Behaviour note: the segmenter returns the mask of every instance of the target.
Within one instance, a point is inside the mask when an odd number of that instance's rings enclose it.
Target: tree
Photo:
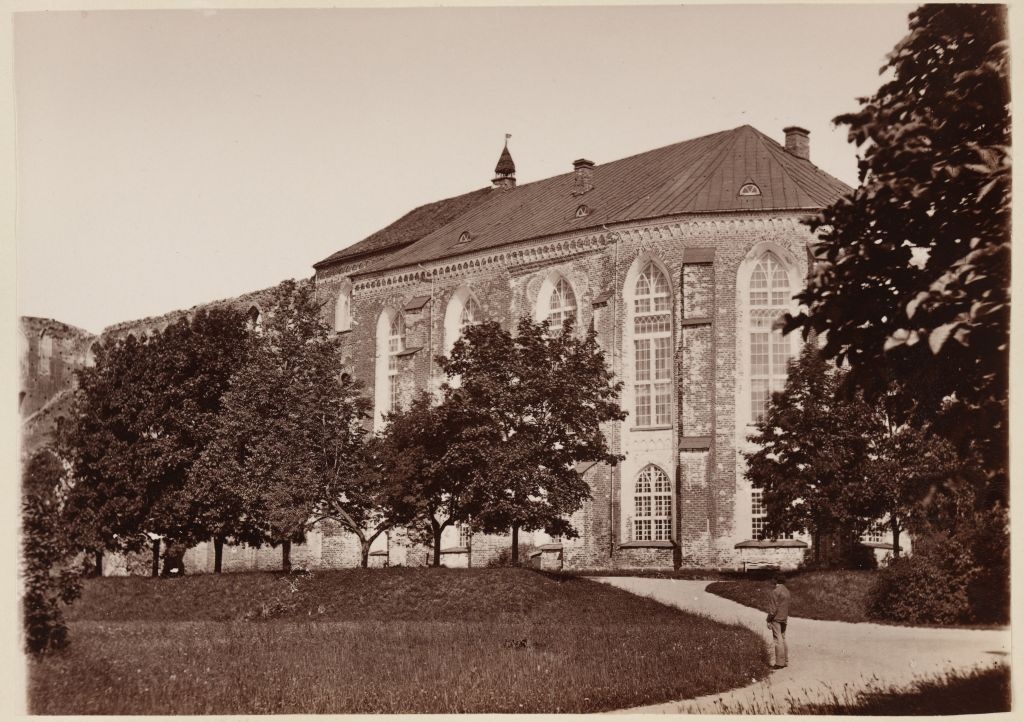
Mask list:
[[[52,450],[44,448],[32,455],[23,467],[21,515],[22,531],[22,566],[24,585],[22,608],[26,650],[38,655],[64,648],[68,642],[68,630],[63,618],[62,604],[71,604],[80,594],[80,576],[70,561],[77,550],[64,530],[62,497],[66,487],[66,471],[62,462]]]
[[[800,328],[825,335],[824,355],[850,366],[850,382],[875,398],[886,392],[878,371],[888,367],[916,403],[902,412],[929,421],[964,452],[974,447],[990,471],[986,504],[1007,502],[1010,203],[1008,48],[1004,7],[993,5],[932,5],[922,6],[910,14],[909,34],[896,46],[882,70],[892,75],[872,97],[861,99],[861,110],[834,119],[849,128],[849,139],[861,149],[860,187],[824,210],[811,224],[821,240],[813,246],[814,263],[806,289],[797,297],[808,309],[787,320],[787,330]]]
[[[602,462],[614,465],[623,457],[610,452],[601,424],[626,418],[617,400],[622,383],[614,382],[592,328],[583,338],[574,333],[571,322],[553,334],[547,322],[538,323],[523,317],[514,335],[493,321],[467,328],[448,358],[438,359],[443,370],[458,381],[444,386],[444,401],[464,431],[452,439],[449,456],[472,476],[469,486],[475,496],[472,526],[486,532],[512,531],[512,562],[518,563],[518,531],[544,530],[549,533],[573,537],[577,533],[567,519],[590,497],[590,487],[576,469],[580,462]]]
[[[754,486],[762,488],[767,514],[765,531],[770,536],[802,531],[811,532],[816,555],[822,534],[860,532],[872,515],[863,485],[855,475],[868,446],[859,426],[851,422],[853,407],[840,393],[842,374],[809,343],[801,355],[790,364],[786,385],[782,392],[774,394],[751,440],[757,447],[754,452],[746,454],[748,478]]]
[[[770,534],[809,531],[814,535],[817,555],[821,533],[837,533],[854,538],[869,529],[886,525],[893,534],[894,557],[900,557],[900,534],[913,526],[922,527],[926,501],[937,492],[944,493],[959,471],[956,456],[949,444],[926,429],[898,422],[892,410],[907,407],[903,388],[892,382],[886,394],[870,402],[858,391],[851,392],[845,381],[846,370],[836,368],[815,345],[807,344],[800,357],[791,363],[784,391],[774,394],[752,440],[759,448],[747,455],[749,480],[763,488],[768,517],[766,525]]]
[[[75,485],[68,503],[92,548],[138,548],[147,532],[153,543],[153,576],[158,573],[160,539],[167,538],[190,544],[224,530],[213,530],[206,519],[191,512],[191,495],[184,490],[190,470],[211,439],[222,396],[233,373],[243,364],[249,344],[243,313],[232,309],[204,309],[138,341],[133,337],[100,345],[96,367],[81,372],[76,421],[66,439],[75,468]]]
[[[432,566],[440,566],[441,539],[444,530],[455,523],[467,521],[473,513],[479,496],[472,486],[476,479],[456,453],[454,439],[471,431],[446,403],[436,404],[432,395],[425,391],[418,394],[407,408],[397,410],[386,417],[387,425],[381,434],[370,444],[367,456],[370,467],[378,483],[378,497],[382,514],[393,523],[407,526],[414,539],[421,534],[430,543],[433,551]]]
[[[234,538],[255,545],[266,543],[282,546],[282,567],[290,570],[290,543],[303,541],[309,524],[326,493],[340,491],[339,483],[354,465],[361,433],[357,428],[365,413],[365,402],[360,398],[358,385],[346,374],[341,374],[337,340],[323,322],[311,282],[285,281],[276,288],[261,320],[247,361],[231,378],[210,443],[191,473],[189,489],[205,517],[237,524]]]

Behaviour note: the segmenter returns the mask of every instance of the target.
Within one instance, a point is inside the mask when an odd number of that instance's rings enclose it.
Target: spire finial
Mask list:
[[[508,148],[508,142],[512,134],[505,132],[505,144],[495,169],[495,177],[491,182],[497,187],[509,189],[515,187],[515,165]]]

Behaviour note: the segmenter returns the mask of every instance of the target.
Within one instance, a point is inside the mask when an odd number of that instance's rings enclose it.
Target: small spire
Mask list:
[[[502,150],[502,155],[498,160],[498,164],[495,168],[495,176],[492,181],[497,187],[504,188],[515,188],[515,161],[512,160],[512,155],[509,151],[509,139],[513,135],[510,133],[505,133],[505,146]]]

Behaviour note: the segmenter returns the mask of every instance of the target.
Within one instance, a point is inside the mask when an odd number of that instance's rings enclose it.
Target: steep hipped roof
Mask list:
[[[393,223],[362,240],[333,254],[327,258],[314,264],[314,268],[318,268],[365,255],[404,247],[437,229],[461,214],[487,196],[492,188],[483,188],[475,191],[421,206],[411,211]]]
[[[851,189],[847,185],[805,160],[786,151],[780,144],[749,125],[693,139],[593,167],[593,190],[575,196],[573,172],[486,195],[412,244],[371,263],[361,274],[421,263],[534,238],[605,225],[681,214],[738,211],[817,209],[826,206]],[[751,182],[758,186],[759,195],[739,195],[739,188]],[[585,203],[588,212],[578,218],[577,209]],[[459,242],[462,232],[468,232],[470,241]]]

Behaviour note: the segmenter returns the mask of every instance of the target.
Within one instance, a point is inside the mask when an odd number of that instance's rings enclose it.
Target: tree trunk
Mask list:
[[[432,566],[436,567],[440,567],[441,535],[442,537],[443,528],[435,522],[432,522],[433,536],[433,561]]]
[[[94,551],[95,569],[95,573],[97,577],[103,577],[103,553],[102,549]]]
[[[282,569],[286,572],[290,572],[292,567],[290,558],[291,544],[291,540],[285,540],[282,544]]]
[[[899,541],[900,529],[898,521],[894,517],[891,522],[891,527],[893,538],[893,559],[896,560],[900,558],[900,546]]]
[[[371,542],[364,539],[360,539],[361,551],[361,565],[363,569],[368,568],[368,559],[370,551]]]
[[[519,525],[512,525],[512,539],[511,560],[512,566],[519,566],[519,545],[518,541],[519,529]]]
[[[153,540],[152,545],[152,555],[151,576],[155,578],[159,576],[160,546],[161,540],[158,538]]]
[[[214,541],[215,560],[214,567],[214,573],[221,573],[222,571],[223,552],[225,541],[224,537],[220,536],[215,536]]]

